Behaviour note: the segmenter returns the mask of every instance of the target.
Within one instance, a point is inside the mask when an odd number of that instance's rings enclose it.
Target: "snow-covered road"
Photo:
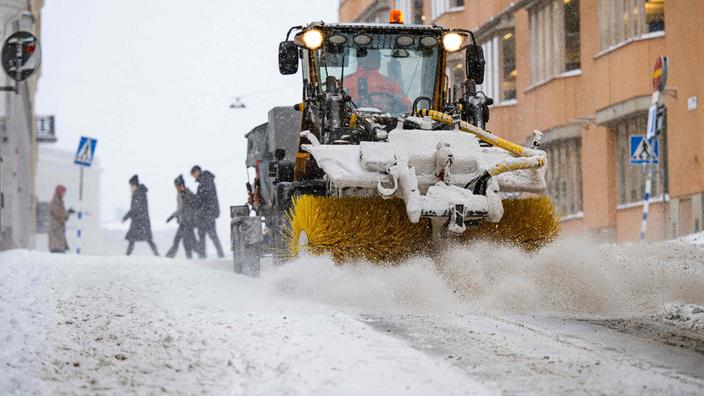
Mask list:
[[[581,241],[562,241],[529,258],[516,250],[482,245],[452,249],[437,260],[418,258],[393,269],[360,264],[336,268],[325,258],[305,258],[265,272],[259,280],[232,274],[229,261],[183,261],[144,257],[59,256],[18,250],[0,254],[0,394],[166,394],[417,394],[422,395],[612,393],[641,394],[704,394],[704,285],[704,248],[687,243],[603,246]]]

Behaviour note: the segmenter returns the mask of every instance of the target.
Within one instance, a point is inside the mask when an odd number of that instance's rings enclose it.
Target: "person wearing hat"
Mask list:
[[[60,184],[56,186],[54,195],[49,206],[48,233],[48,248],[51,253],[64,253],[69,250],[66,237],[66,224],[71,214],[76,212],[72,209],[66,210],[63,199],[66,192],[66,187]]]
[[[179,224],[177,232],[174,238],[173,244],[166,256],[171,258],[175,257],[179,247],[179,244],[183,241],[186,257],[191,259],[193,250],[197,251],[200,256],[205,256],[198,247],[194,232],[197,221],[197,213],[199,205],[197,196],[185,186],[183,176],[179,175],[174,182],[177,193],[177,210],[165,221],[168,223],[175,218]]]
[[[132,192],[131,207],[128,213],[124,216],[122,221],[131,220],[130,227],[125,237],[129,242],[126,254],[129,255],[133,252],[135,242],[140,241],[146,241],[149,245],[156,256],[159,255],[155,244],[153,241],[148,209],[147,192],[147,188],[139,182],[138,175],[134,175],[129,179],[130,188]]]
[[[201,252],[205,253],[206,235],[210,237],[217,251],[218,257],[223,258],[224,254],[223,250],[216,232],[216,220],[220,214],[219,205],[216,188],[214,182],[215,175],[208,170],[202,171],[200,166],[196,165],[191,169],[191,174],[198,184],[197,195],[200,206],[198,213],[198,225],[197,223],[199,248]]]

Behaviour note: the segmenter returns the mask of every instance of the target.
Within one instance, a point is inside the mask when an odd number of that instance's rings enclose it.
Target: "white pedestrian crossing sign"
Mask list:
[[[94,156],[95,150],[97,143],[97,139],[82,136],[80,140],[74,161],[74,164],[87,167],[91,166]]]
[[[631,165],[654,164],[659,164],[659,144],[657,139],[650,141],[643,135],[630,135],[630,161]]]

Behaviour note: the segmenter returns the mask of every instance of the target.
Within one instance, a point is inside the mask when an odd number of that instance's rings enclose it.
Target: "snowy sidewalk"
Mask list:
[[[377,394],[458,395],[491,393],[459,369],[416,350],[396,338],[379,333],[353,317],[322,304],[287,298],[274,292],[260,281],[231,274],[228,263],[219,264],[148,258],[59,256],[25,251],[0,252],[0,394],[121,394],[128,393],[149,394],[166,392],[180,394]]]

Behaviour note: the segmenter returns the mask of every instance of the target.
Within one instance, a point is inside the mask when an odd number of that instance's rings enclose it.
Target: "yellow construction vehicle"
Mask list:
[[[357,259],[393,263],[415,254],[431,251],[443,240],[492,239],[534,249],[555,237],[558,227],[550,200],[544,196],[546,153],[538,148],[542,134],[535,130],[529,148],[516,144],[484,130],[493,100],[477,89],[484,79],[484,56],[471,31],[433,26],[402,24],[394,11],[392,24],[328,24],[321,22],[291,28],[279,48],[279,66],[281,74],[297,74],[300,63],[303,80],[303,99],[293,108],[274,108],[267,123],[249,133],[248,166],[255,168],[255,180],[250,189],[250,201],[265,223],[268,245],[281,255],[296,255],[303,248],[314,254],[330,254],[338,261]],[[463,51],[465,55],[466,82],[450,86],[445,72],[447,55]]]

